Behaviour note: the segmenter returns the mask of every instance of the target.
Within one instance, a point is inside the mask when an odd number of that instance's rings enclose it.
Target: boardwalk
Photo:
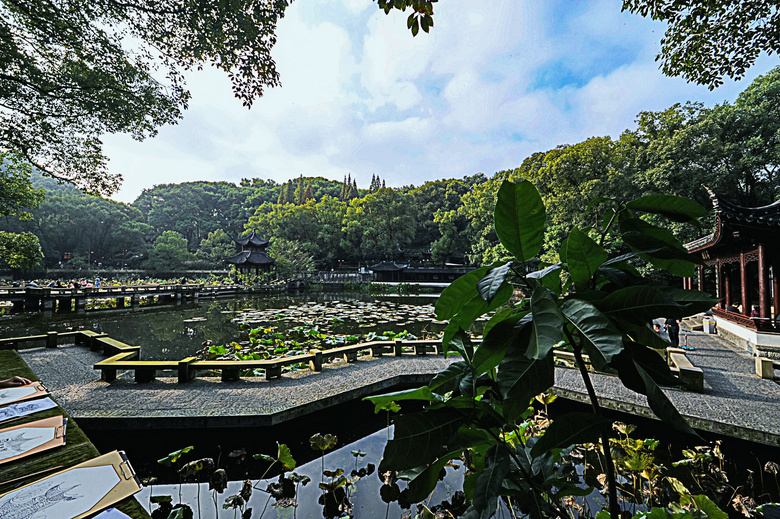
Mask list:
[[[99,380],[99,375],[91,366],[102,357],[82,347],[66,346],[55,349],[36,349],[22,352],[23,357],[32,368],[50,387],[59,401],[73,416],[86,425],[91,420],[107,420],[128,427],[148,427],[152,426],[189,427],[270,425],[377,391],[399,383],[422,383],[451,361],[437,356],[365,359],[353,364],[328,365],[320,374],[307,371],[269,381],[260,378],[221,383],[218,379],[199,379],[187,384],[177,384],[175,378],[162,378],[147,384],[135,384],[129,376],[108,384]],[[689,344],[697,347],[688,357],[704,371],[705,393],[700,394],[671,389],[665,391],[680,411],[695,428],[773,445],[780,444],[780,384],[756,377],[752,358],[718,337],[689,331]],[[644,398],[622,387],[615,377],[593,375],[595,386],[606,407],[644,416],[652,416]],[[587,395],[576,370],[560,368],[556,370],[556,392],[568,398],[582,401]]]

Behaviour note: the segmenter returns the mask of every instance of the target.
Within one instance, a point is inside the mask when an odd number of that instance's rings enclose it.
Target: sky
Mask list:
[[[376,173],[391,187],[422,184],[427,181],[517,168],[528,155],[595,136],[616,136],[631,128],[639,111],[664,109],[678,102],[699,101],[709,105],[735,100],[751,81],[778,64],[777,58],[761,57],[741,82],[728,81],[715,91],[662,75],[655,60],[666,25],[622,12],[620,0],[441,0],[435,6],[435,28],[414,38],[405,26],[408,13],[394,12],[386,16],[372,0],[294,0],[279,23],[273,54],[283,86],[269,90],[248,110],[233,96],[227,75],[210,67],[186,76],[193,98],[180,124],[161,128],[157,136],[139,143],[122,134],[103,138],[111,172],[123,174],[123,186],[112,198],[130,203],[145,189],[159,184],[206,180],[238,183],[242,178],[272,179],[281,182],[304,175],[340,180],[349,174],[364,189]]]

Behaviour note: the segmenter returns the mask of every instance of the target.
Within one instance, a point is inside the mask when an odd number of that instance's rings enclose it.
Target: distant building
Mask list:
[[[463,265],[451,266],[447,265],[443,266],[424,267],[412,266],[401,264],[391,261],[384,261],[369,267],[373,272],[373,280],[379,282],[427,283],[444,283],[448,284],[463,275],[473,270],[475,268]]]
[[[234,256],[224,260],[228,263],[233,265],[240,271],[249,271],[254,268],[256,274],[261,270],[268,271],[275,260],[267,254],[266,249],[271,242],[260,238],[254,230],[251,235],[233,240],[242,247],[242,251]]]

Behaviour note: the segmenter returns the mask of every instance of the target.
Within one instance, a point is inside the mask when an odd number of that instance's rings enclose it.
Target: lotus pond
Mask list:
[[[252,295],[172,305],[140,306],[133,309],[80,311],[76,313],[41,312],[0,315],[0,335],[7,337],[40,334],[49,331],[67,331],[75,329],[87,329],[106,334],[129,345],[142,345],[142,357],[146,359],[175,360],[201,352],[201,356],[214,358],[232,355],[245,356],[255,354],[263,358],[306,351],[309,347],[326,348],[381,337],[392,338],[398,334],[420,337],[440,332],[444,327],[435,319],[433,310],[436,296],[377,296],[349,293],[310,293],[291,295]]]

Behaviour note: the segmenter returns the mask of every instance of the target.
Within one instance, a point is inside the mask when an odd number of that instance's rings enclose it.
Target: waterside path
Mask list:
[[[122,375],[110,384],[102,381],[92,366],[104,357],[81,346],[61,346],[55,349],[40,348],[21,351],[22,357],[51,390],[62,406],[82,424],[133,429],[259,426],[272,425],[401,384],[423,384],[452,360],[433,355],[371,358],[361,358],[358,362],[326,364],[321,372],[304,371],[284,374],[280,379],[248,378],[233,382],[222,382],[217,378],[199,378],[187,384],[178,384],[176,378],[159,377],[150,383],[136,384],[130,374]],[[697,429],[771,445],[780,445],[780,384],[772,380],[758,378],[754,373],[754,360],[750,355],[717,336],[688,330],[688,342],[697,349],[688,353],[689,359],[704,372],[705,393],[697,393],[673,389],[664,390],[679,411]],[[594,385],[604,407],[641,416],[653,417],[645,398],[623,387],[615,377],[592,374]],[[557,368],[555,391],[562,397],[585,402],[588,396],[576,370]]]

